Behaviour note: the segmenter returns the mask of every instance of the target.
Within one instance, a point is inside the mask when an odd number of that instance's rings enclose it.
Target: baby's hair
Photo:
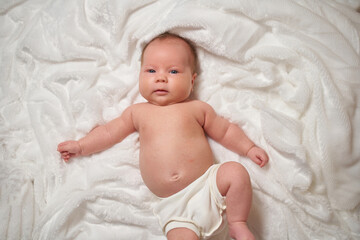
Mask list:
[[[192,55],[193,56],[193,60],[192,67],[193,73],[197,72],[197,63],[198,59],[196,49],[194,45],[191,41],[180,36],[169,32],[165,32],[157,36],[150,41],[146,44],[142,51],[141,60],[141,64],[143,61],[144,52],[149,45],[151,43],[155,40],[160,39],[160,40],[174,38],[180,39],[184,41],[189,47]]]

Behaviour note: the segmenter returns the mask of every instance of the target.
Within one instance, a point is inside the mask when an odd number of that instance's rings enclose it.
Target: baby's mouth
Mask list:
[[[156,94],[160,95],[164,95],[168,93],[168,91],[163,89],[158,89],[154,91]]]

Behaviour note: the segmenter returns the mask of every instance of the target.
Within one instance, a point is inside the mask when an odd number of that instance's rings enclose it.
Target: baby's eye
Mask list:
[[[171,70],[170,73],[173,74],[177,74],[179,72],[176,70]]]
[[[154,73],[157,72],[153,69],[148,69],[147,72],[152,73]]]

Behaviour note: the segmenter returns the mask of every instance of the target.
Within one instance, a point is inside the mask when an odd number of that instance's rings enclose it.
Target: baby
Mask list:
[[[236,239],[255,239],[246,224],[252,200],[252,190],[249,175],[246,170],[241,164],[234,162],[228,162],[221,164],[214,164],[214,156],[207,140],[207,135],[227,148],[241,155],[248,157],[262,168],[268,161],[268,156],[265,151],[254,144],[238,126],[217,115],[211,106],[201,101],[189,99],[197,76],[196,69],[197,58],[195,49],[189,41],[173,34],[166,33],[157,37],[145,46],[141,61],[141,68],[139,78],[139,89],[141,94],[148,102],[136,104],[128,107],[121,116],[104,125],[94,128],[88,135],[77,141],[67,141],[59,144],[58,149],[62,157],[66,161],[73,157],[89,155],[109,148],[115,144],[120,142],[131,133],[138,131],[140,140],[140,168],[142,177],[147,187],[160,199],[154,206],[154,213],[158,217],[160,224],[168,239],[192,239],[207,238],[220,230],[223,223],[223,215],[225,207],[230,236]]]

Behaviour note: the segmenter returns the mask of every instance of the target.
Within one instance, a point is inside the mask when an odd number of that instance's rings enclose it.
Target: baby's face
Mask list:
[[[183,40],[175,38],[168,38],[166,39],[157,39],[150,43],[145,50],[139,78],[139,87],[141,95],[151,103],[157,105],[164,106],[185,101],[189,96],[192,90],[197,73],[193,73],[191,65],[192,61],[192,56],[188,45]]]

